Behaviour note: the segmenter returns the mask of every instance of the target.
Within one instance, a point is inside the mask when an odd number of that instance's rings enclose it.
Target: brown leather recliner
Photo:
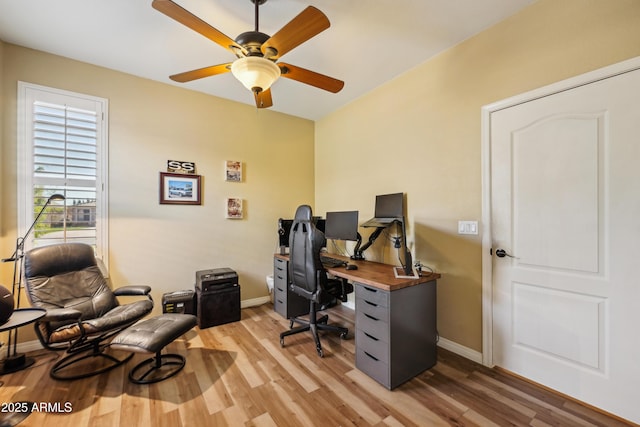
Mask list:
[[[316,350],[319,356],[323,358],[323,352],[317,330],[327,330],[339,333],[341,338],[346,338],[349,329],[340,326],[328,324],[328,315],[317,318],[317,313],[321,308],[336,299],[346,300],[346,294],[353,292],[353,285],[342,279],[329,279],[320,257],[320,252],[326,243],[325,235],[313,225],[311,207],[307,205],[301,205],[297,209],[290,232],[289,248],[290,246],[289,265],[290,290],[310,301],[310,311],[308,319],[297,317],[291,320],[290,329],[280,334],[280,344],[284,347],[284,337],[306,331],[311,331],[316,345]],[[303,325],[293,329],[294,322]]]
[[[130,359],[133,353],[119,359],[106,352],[111,337],[139,320],[152,311],[153,305],[149,286],[143,285],[119,287],[113,292],[100,270],[91,246],[81,243],[63,243],[32,249],[24,255],[24,282],[27,296],[33,307],[45,309],[47,314],[35,323],[36,334],[44,347],[51,350],[66,350],[66,355],[52,366],[50,374],[54,379],[78,379],[98,374],[116,367]],[[141,296],[145,298],[123,305],[118,304],[117,296]],[[106,363],[102,363],[81,367],[78,362],[97,357],[105,359]]]

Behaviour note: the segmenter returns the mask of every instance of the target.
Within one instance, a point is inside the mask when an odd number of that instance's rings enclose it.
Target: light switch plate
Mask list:
[[[478,222],[476,221],[458,221],[458,234],[478,235]]]

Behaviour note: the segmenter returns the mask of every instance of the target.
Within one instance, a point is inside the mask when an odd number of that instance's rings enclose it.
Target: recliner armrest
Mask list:
[[[148,295],[151,291],[151,287],[146,285],[130,285],[124,286],[113,290],[114,296],[129,296],[138,295],[136,296],[144,295]]]
[[[40,322],[45,321],[53,321],[57,322],[69,320],[79,320],[82,315],[81,311],[71,308],[62,308],[56,309],[47,310],[45,316],[39,320]]]

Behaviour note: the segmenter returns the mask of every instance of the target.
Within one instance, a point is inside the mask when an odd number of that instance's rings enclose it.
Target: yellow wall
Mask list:
[[[372,217],[375,195],[399,191],[407,193],[410,239],[415,257],[444,275],[438,285],[438,328],[442,337],[477,351],[482,350],[481,273],[481,236],[457,235],[457,220],[481,220],[481,129],[480,112],[482,106],[520,93],[633,57],[640,55],[640,2],[635,0],[541,0],[520,13],[422,64],[316,123],[316,212],[342,209],[358,209],[362,220]],[[395,262],[392,252],[377,241],[372,249],[364,253],[367,258]],[[361,229],[366,238],[368,231]]]
[[[5,97],[0,106],[3,116],[1,179],[2,199],[0,233],[2,254],[11,255],[16,236],[16,96],[18,80],[103,97],[109,99],[109,148],[110,271],[114,287],[130,283],[146,283],[152,286],[157,312],[161,309],[161,295],[168,291],[193,288],[196,270],[228,266],[238,272],[243,300],[268,296],[265,277],[273,271],[272,255],[277,249],[277,218],[292,216],[299,203],[314,203],[314,167],[313,162],[314,122],[214,97],[5,43],[2,58],[4,70],[0,77]],[[203,176],[203,206],[159,205],[159,171],[166,171],[168,159],[196,162],[198,173]],[[224,182],[224,160],[238,160],[243,162],[245,178],[242,183]],[[225,220],[226,197],[239,197],[244,200],[245,220]],[[0,284],[10,285],[10,267],[1,264]]]
[[[375,195],[399,191],[407,193],[410,243],[416,258],[444,275],[438,286],[438,319],[440,336],[477,351],[481,351],[481,236],[461,236],[456,233],[458,220],[481,220],[480,110],[483,105],[594,69],[640,55],[640,0],[540,0],[524,11],[419,66],[316,123],[216,98],[36,51],[0,43],[0,252],[9,255],[15,241],[15,165],[16,81],[20,80],[109,98],[110,106],[110,267],[115,286],[131,282],[146,282],[153,286],[158,308],[162,292],[192,287],[195,270],[226,266],[236,269],[240,274],[243,300],[267,295],[264,276],[272,271],[272,253],[276,247],[275,224],[278,217],[292,215],[298,203],[315,203],[316,215],[332,210],[359,209],[362,222],[372,216]],[[204,179],[204,205],[200,207],[158,205],[158,174],[170,159],[195,161]],[[247,180],[239,185],[223,182],[223,160],[243,160]],[[224,198],[234,196],[244,198],[248,216],[242,221],[224,220]],[[393,251],[382,236],[366,256],[395,264]],[[10,267],[0,264],[0,283],[10,284]]]
[[[5,179],[3,178],[4,138],[4,134],[3,130],[4,126],[3,114],[4,108],[4,94],[2,82],[4,58],[3,51],[4,53],[4,44],[0,39],[0,178]],[[2,205],[4,205],[4,194],[3,185],[0,185],[0,251],[4,246],[2,245],[4,232],[3,229],[3,212]],[[2,276],[0,273],[0,284],[3,284]],[[3,255],[2,258],[6,258]]]

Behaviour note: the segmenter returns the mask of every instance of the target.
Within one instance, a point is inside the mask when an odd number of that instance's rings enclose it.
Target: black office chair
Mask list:
[[[325,269],[320,260],[320,249],[325,246],[325,238],[323,233],[315,227],[312,221],[312,211],[309,205],[301,205],[297,210],[291,228],[289,241],[290,253],[289,272],[290,282],[289,286],[292,291],[310,301],[309,320],[297,317],[291,320],[291,329],[280,334],[280,344],[284,348],[284,337],[302,332],[311,331],[314,338],[318,355],[323,358],[323,352],[317,330],[326,330],[339,333],[341,338],[346,338],[349,329],[340,326],[329,325],[327,314],[317,319],[317,312],[323,307],[329,305],[337,299],[346,300],[346,294],[353,292],[353,286],[345,280],[339,279],[328,279]],[[299,323],[303,325],[293,329],[294,323]]]
[[[33,249],[25,254],[24,261],[25,290],[32,306],[45,309],[47,314],[35,323],[36,334],[44,347],[51,350],[64,350],[67,354],[52,366],[50,372],[51,378],[67,380],[83,378],[101,373],[116,367],[130,359],[133,353],[121,360],[104,352],[113,336],[138,321],[153,310],[153,302],[150,294],[151,288],[145,285],[125,286],[112,291],[99,268],[91,246],[81,243],[63,243]],[[139,300],[120,305],[116,297],[124,295],[141,296]],[[92,358],[101,357],[107,364],[83,364],[82,368],[76,363]]]

